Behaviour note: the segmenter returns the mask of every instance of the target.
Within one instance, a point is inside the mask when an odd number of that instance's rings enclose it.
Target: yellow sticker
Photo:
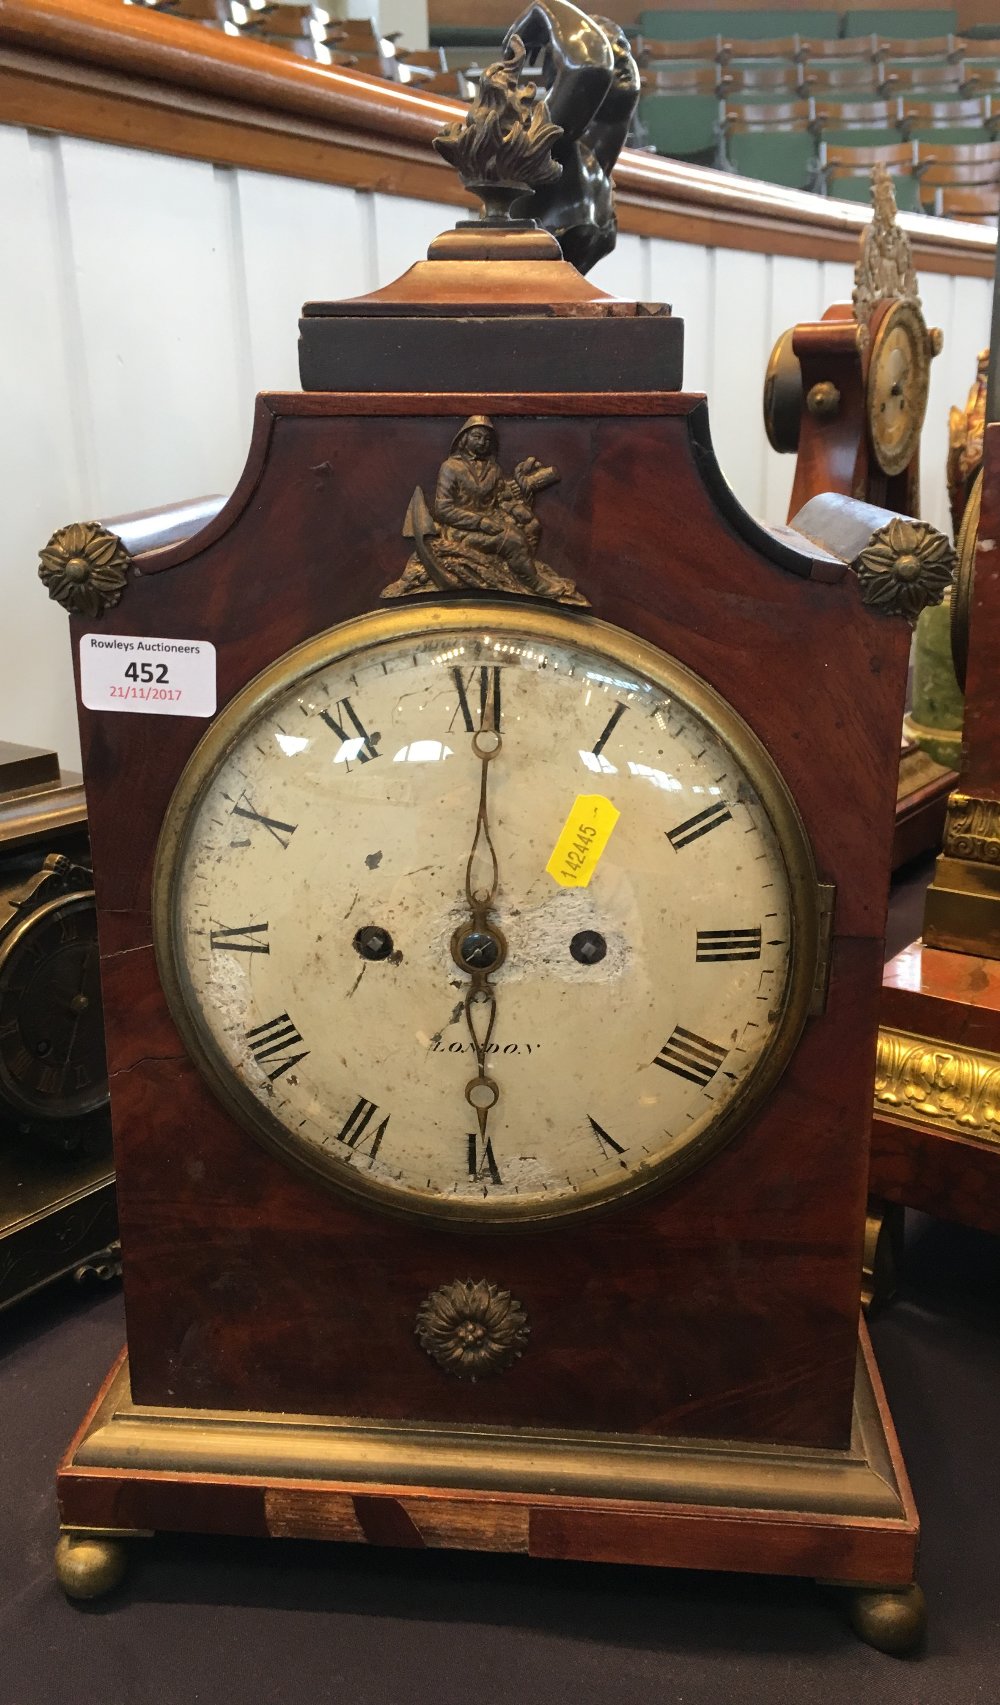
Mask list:
[[[620,815],[616,807],[605,796],[583,795],[576,799],[545,869],[561,886],[579,888],[588,886]]]

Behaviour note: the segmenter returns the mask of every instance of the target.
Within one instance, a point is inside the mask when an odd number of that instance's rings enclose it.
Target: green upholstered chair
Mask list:
[[[817,130],[841,133],[856,131],[869,138],[873,132],[896,138],[894,133],[899,127],[901,112],[899,100],[891,98],[879,98],[872,100],[840,100],[835,97],[825,96],[818,99],[813,98],[814,126]]]
[[[899,102],[900,114],[897,122],[905,136],[958,128],[975,129],[991,126],[991,103],[988,96],[964,97],[960,95],[940,98],[901,98]]]
[[[641,118],[648,131],[651,144],[656,152],[671,157],[713,165],[721,156],[721,103],[711,95],[653,94],[641,98],[639,109]]]
[[[727,136],[726,147],[728,162],[735,171],[743,176],[794,189],[808,189],[814,186],[816,167],[816,143],[811,133],[807,130],[796,133],[775,131],[734,132]]]
[[[840,11],[825,8],[782,11],[744,7],[708,12],[698,9],[675,10],[665,8],[640,11],[638,22],[638,30],[644,37],[677,41],[702,37],[710,30],[732,37],[760,39],[796,33],[807,38],[833,38],[840,33]]]
[[[884,165],[894,180],[898,208],[904,211],[921,211],[920,188],[917,180],[918,164],[917,145],[901,140],[897,134],[891,141],[884,138],[874,143],[859,143],[854,132],[847,143],[835,143],[822,136],[819,143],[819,180],[830,197],[855,201],[871,202],[871,170],[876,163]]]
[[[909,38],[944,36],[958,34],[957,12],[956,8],[916,8],[912,9],[880,8],[847,10],[843,15],[842,34],[849,36],[874,31],[886,37]]]
[[[870,204],[871,196],[870,177],[827,177],[827,193],[830,198],[866,204]],[[901,212],[924,212],[920,197],[919,183],[915,178],[892,174],[897,207]]]
[[[900,131],[892,126],[866,128],[856,127],[838,128],[825,124],[818,124],[818,134],[824,143],[835,148],[869,148],[893,145],[900,140]]]
[[[661,66],[694,64],[699,65],[724,63],[732,55],[729,45],[722,35],[713,34],[691,40],[673,41],[663,41],[643,35],[638,35],[633,42],[633,50],[640,65],[655,70]]]
[[[967,127],[947,126],[908,128],[906,134],[911,140],[929,145],[963,146],[994,142],[994,131],[985,125]]]

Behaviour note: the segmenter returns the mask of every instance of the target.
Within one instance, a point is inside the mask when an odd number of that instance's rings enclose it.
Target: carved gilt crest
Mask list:
[[[909,239],[897,224],[897,205],[891,176],[884,164],[875,164],[872,175],[873,219],[862,236],[852,298],[855,316],[866,336],[875,305],[886,300],[906,300],[919,307],[920,301]]]

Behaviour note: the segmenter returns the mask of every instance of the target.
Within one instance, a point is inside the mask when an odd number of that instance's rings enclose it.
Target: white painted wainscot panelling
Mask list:
[[[0,641],[0,738],[55,746],[69,766],[79,762],[66,616],[46,599],[36,578],[37,552],[56,527],[72,520],[102,518],[233,488],[244,463],[256,390],[297,388],[297,319],[303,300],[358,294],[387,282],[424,254],[431,237],[455,221],[450,207],[259,174],[0,125],[0,215],[9,240],[0,274],[0,449],[5,517],[0,554],[4,619]],[[767,357],[779,332],[851,293],[850,267],[627,236],[591,276],[602,286],[625,296],[668,300],[686,325],[685,385],[715,398],[714,432],[721,465],[745,506],[768,521],[784,521],[794,462],[766,446],[759,401]],[[921,282],[929,321],[945,329],[945,349],[934,368],[923,468],[924,514],[941,526],[947,522],[944,476],[947,406],[964,400],[988,334],[991,292],[986,280],[926,275]]]

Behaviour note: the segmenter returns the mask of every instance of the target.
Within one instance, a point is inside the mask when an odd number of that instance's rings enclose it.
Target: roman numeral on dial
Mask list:
[[[282,848],[286,849],[297,826],[273,819],[255,809],[245,794],[242,794],[241,801],[234,806],[231,814],[261,824],[278,842]],[[249,841],[232,844],[248,845]]]
[[[273,1082],[309,1055],[308,1048],[294,1054],[287,1051],[302,1043],[302,1038],[287,1013],[281,1013],[276,1017],[246,1031],[246,1039],[253,1057],[262,1066],[269,1081]]]
[[[592,750],[594,757],[600,757],[607,742],[614,731],[616,726],[628,707],[620,702],[616,707],[594,746]]]
[[[243,926],[220,926],[210,931],[210,949],[253,953],[270,954],[270,946],[266,938],[269,927],[268,922],[250,924]]]
[[[754,928],[719,930],[698,930],[696,941],[696,962],[703,963],[726,961],[747,961],[758,960],[761,955],[761,927]]]
[[[356,748],[344,762],[356,761],[366,763],[378,757],[377,744],[382,736],[377,732],[369,733],[348,698],[336,702],[336,715],[325,709],[320,711],[320,717],[344,743]]]
[[[705,1087],[718,1070],[725,1058],[727,1050],[678,1025],[658,1054],[654,1063],[701,1087]]]
[[[377,1125],[373,1122],[380,1109],[373,1103],[362,1096],[358,1101],[341,1129],[337,1134],[337,1139],[354,1151],[364,1152],[366,1148],[371,1160],[375,1159],[390,1119],[388,1113]]]
[[[479,1182],[489,1181],[499,1186],[503,1182],[494,1156],[491,1140],[487,1138],[484,1143],[477,1133],[470,1133],[467,1138],[468,1150],[468,1172],[470,1179]]]
[[[499,733],[501,725],[501,669],[497,666],[490,667],[484,666],[470,672],[464,678],[460,668],[455,667],[452,672],[458,697],[458,708],[448,729],[453,728],[456,715],[461,714],[467,732],[473,733],[480,729],[491,729]],[[478,680],[478,722],[475,718],[469,696]],[[472,703],[476,703],[475,691]]]
[[[731,820],[731,813],[727,804],[723,800],[719,800],[666,833],[667,838],[676,852],[727,821]]]
[[[620,1156],[626,1151],[603,1127],[602,1128],[592,1116],[588,1115],[588,1122],[605,1155],[610,1151]]]

